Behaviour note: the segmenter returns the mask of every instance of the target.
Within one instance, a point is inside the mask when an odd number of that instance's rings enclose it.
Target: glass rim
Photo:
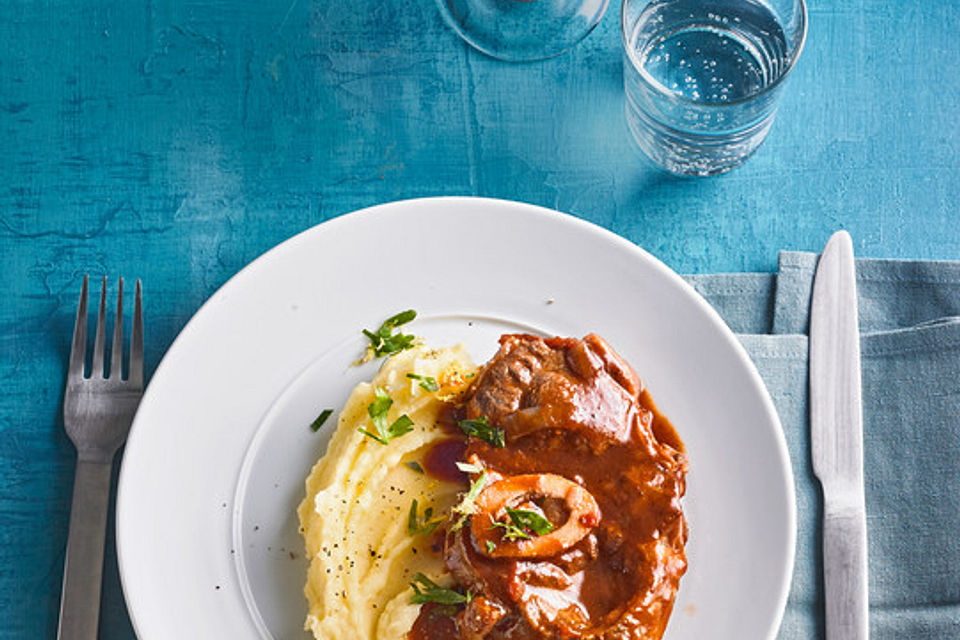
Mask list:
[[[796,0],[799,7],[799,40],[795,48],[795,52],[790,57],[789,62],[784,71],[779,77],[756,93],[733,101],[719,104],[706,104],[666,90],[673,99],[705,109],[721,109],[746,103],[759,98],[774,90],[786,80],[795,66],[804,48],[807,36],[808,26],[808,14],[806,0]],[[654,79],[641,67],[635,64],[633,56],[628,45],[628,36],[626,32],[626,17],[627,5],[632,0],[623,0],[621,7],[620,23],[621,47],[630,60],[630,64],[647,85],[661,93],[660,87],[667,88]],[[647,5],[653,0],[646,0]]]

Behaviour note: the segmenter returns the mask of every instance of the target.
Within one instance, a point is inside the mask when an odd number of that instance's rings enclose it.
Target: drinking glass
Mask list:
[[[725,172],[742,164],[763,142],[771,126],[785,82],[800,55],[806,35],[807,18],[805,0],[624,0],[621,18],[627,124],[640,149],[655,162],[673,173],[704,176]]]
[[[590,33],[604,14],[609,0],[437,0],[441,13],[449,25],[469,44],[483,53],[502,60],[513,61],[529,61],[545,59],[560,54],[576,44]]]

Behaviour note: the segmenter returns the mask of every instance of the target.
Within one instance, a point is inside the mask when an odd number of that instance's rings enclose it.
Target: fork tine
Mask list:
[[[86,341],[87,298],[88,290],[88,276],[85,275],[83,280],[81,293],[76,318],[72,344],[68,368],[68,377],[74,379],[83,377]]]
[[[142,300],[141,282],[138,278],[136,282],[135,303],[132,332],[130,354],[128,377],[128,381],[137,388],[142,388],[143,384],[143,333]]]
[[[105,308],[107,277],[103,276],[99,308],[97,325],[90,373],[92,379],[94,376],[104,377],[105,326],[105,318],[106,312]]]
[[[123,277],[118,278],[118,292],[116,314],[112,347],[110,370],[110,378],[114,377],[118,380],[122,379],[123,332]]]

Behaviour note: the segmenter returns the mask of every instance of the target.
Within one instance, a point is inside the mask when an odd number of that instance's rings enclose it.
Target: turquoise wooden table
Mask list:
[[[860,256],[960,259],[960,130],[955,123],[960,110],[960,7],[954,1],[812,0],[808,43],[768,141],[747,165],[723,177],[696,180],[671,177],[647,166],[631,146],[624,126],[617,6],[575,51],[547,62],[522,65],[500,64],[466,48],[444,25],[432,1],[211,0],[207,2],[85,2],[9,0],[0,6],[0,262],[4,297],[0,318],[0,589],[2,639],[54,637],[75,452],[61,429],[60,405],[74,309],[83,273],[143,278],[147,303],[147,364],[150,371],[193,312],[227,278],[276,243],[312,225],[366,205],[415,196],[466,194],[515,199],[567,211],[616,231],[683,272],[773,270],[779,248],[818,251],[835,228],[850,229]],[[110,536],[101,638],[133,638],[119,586]]]

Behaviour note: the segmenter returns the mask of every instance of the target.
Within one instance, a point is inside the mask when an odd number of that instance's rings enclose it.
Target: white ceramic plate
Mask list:
[[[689,564],[666,635],[667,640],[774,638],[782,615],[791,576],[795,541],[795,501],[787,449],[772,402],[745,351],[712,309],[669,268],[623,238],[572,217],[529,205],[484,199],[446,198],[406,201],[375,207],[329,221],[290,239],[249,265],[212,296],[181,333],[156,371],[141,404],[125,451],[119,491],[117,525],[120,567],[130,615],[140,639],[303,639],[305,561],[295,514],[309,469],[323,452],[335,419],[317,434],[307,427],[322,408],[342,406],[352,386],[374,374],[376,364],[349,368],[365,345],[359,329],[373,328],[396,311],[414,307],[420,315],[410,329],[437,345],[464,341],[479,363],[492,356],[500,333],[518,331],[575,336],[599,332],[632,363],[687,444],[691,465],[685,509],[690,523]]]

